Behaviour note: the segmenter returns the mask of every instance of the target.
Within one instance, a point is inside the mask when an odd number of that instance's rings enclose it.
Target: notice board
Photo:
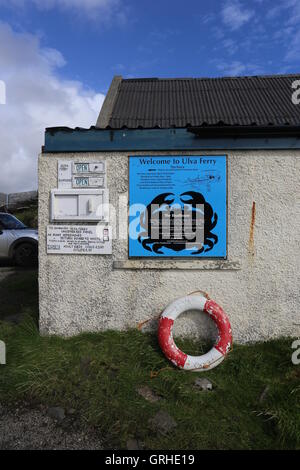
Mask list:
[[[185,156],[170,155],[166,156],[129,156],[129,257],[145,257],[226,258],[227,234],[227,167],[225,155],[209,155]]]
[[[111,227],[104,225],[58,225],[47,225],[47,254],[112,254],[112,246]]]

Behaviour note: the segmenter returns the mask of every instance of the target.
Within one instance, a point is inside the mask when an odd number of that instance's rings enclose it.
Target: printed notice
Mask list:
[[[111,254],[112,250],[111,227],[100,225],[47,225],[47,254]]]
[[[226,198],[226,155],[201,155],[193,156],[181,155],[155,156],[129,156],[129,257],[207,257],[226,258],[226,235],[227,231]]]

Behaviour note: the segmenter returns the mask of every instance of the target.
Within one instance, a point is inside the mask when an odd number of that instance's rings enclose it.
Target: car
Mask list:
[[[28,227],[13,215],[8,213],[0,212],[0,258],[7,258],[13,261],[16,265],[26,267],[36,265],[38,258],[38,234],[37,230]]]

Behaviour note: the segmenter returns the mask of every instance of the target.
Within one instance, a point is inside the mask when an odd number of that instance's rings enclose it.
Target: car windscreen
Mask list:
[[[1,229],[1,225],[4,229],[22,229],[27,228],[24,224],[11,214],[0,214],[0,227]]]

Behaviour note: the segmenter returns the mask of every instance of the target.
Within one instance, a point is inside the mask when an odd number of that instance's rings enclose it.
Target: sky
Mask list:
[[[0,192],[13,192],[37,189],[37,157],[44,140],[44,128],[53,126],[88,127],[94,125],[113,76],[122,74],[123,78],[142,77],[202,77],[294,73],[300,73],[300,0],[184,0],[0,0]]]

